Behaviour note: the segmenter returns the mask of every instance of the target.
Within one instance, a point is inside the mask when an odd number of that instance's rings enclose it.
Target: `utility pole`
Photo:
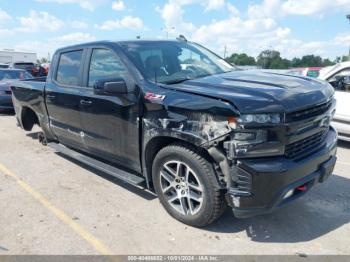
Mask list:
[[[227,46],[226,44],[224,50],[224,55],[223,57],[225,60],[227,51]]]
[[[348,57],[348,61],[350,61],[350,45],[349,47],[349,52]],[[349,21],[350,23],[350,14],[346,15],[346,17]]]
[[[169,32],[176,29],[174,28],[176,27],[163,27],[165,28],[161,28],[161,30],[166,32],[166,38],[167,40],[169,36]]]

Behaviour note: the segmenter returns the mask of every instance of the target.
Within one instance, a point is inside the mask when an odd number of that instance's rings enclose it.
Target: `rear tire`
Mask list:
[[[176,144],[165,147],[159,151],[154,160],[152,168],[153,183],[156,192],[162,205],[171,216],[180,221],[186,224],[197,227],[202,227],[211,224],[220,217],[226,208],[226,203],[223,192],[220,189],[217,182],[215,172],[211,163],[201,154],[192,149],[181,145]]]

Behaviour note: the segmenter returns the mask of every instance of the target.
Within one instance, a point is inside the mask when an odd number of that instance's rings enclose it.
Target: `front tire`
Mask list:
[[[176,219],[186,224],[197,227],[202,227],[210,224],[220,217],[226,207],[226,203],[223,194],[219,188],[212,164],[202,155],[194,150],[180,145],[171,145],[161,149],[154,160],[152,170],[153,182],[155,190],[161,203],[168,213]]]

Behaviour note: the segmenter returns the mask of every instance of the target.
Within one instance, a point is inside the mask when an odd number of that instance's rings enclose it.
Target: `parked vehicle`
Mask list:
[[[16,116],[23,130],[31,130],[34,124],[39,124],[43,131],[40,140],[72,158],[130,183],[143,186],[154,191],[169,214],[180,221],[193,226],[205,226],[216,220],[229,204],[236,217],[246,217],[270,212],[305,194],[312,186],[327,179],[332,173],[336,160],[336,132],[329,124],[335,104],[333,97],[334,89],[327,83],[322,81],[250,70],[245,71],[237,70],[215,54],[197,44],[180,39],[176,41],[151,41],[95,42],[58,49],[54,55],[48,77],[30,81],[16,82],[12,87]]]
[[[13,69],[0,69],[0,112],[4,111],[13,110],[13,106],[11,96],[11,90],[10,86],[12,82],[20,79],[20,80],[32,78],[30,74],[23,70]]]
[[[327,81],[334,87],[335,91],[335,97],[337,101],[337,107],[335,115],[333,121],[333,126],[337,129],[339,136],[339,140],[350,141],[350,112],[349,108],[350,102],[350,62],[343,62],[330,67],[325,68],[321,70],[319,78],[323,80]]]
[[[25,70],[29,73],[35,77],[37,76],[39,71],[39,67],[35,64],[30,62],[15,62],[10,65],[10,68],[17,69],[21,69]]]
[[[9,64],[6,64],[0,63],[0,69],[4,69],[9,68]]]
[[[307,67],[305,68],[293,68],[288,71],[287,70],[287,74],[297,75],[302,76],[306,76],[316,78],[319,76],[319,73],[322,68],[320,67]]]
[[[48,74],[49,69],[50,65],[49,63],[45,63],[40,65],[39,76],[47,76]]]

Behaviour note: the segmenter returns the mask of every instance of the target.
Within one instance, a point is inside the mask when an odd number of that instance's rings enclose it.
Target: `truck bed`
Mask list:
[[[11,85],[12,93],[12,98],[17,118],[19,118],[25,110],[31,110],[36,113],[37,117],[40,119],[46,118],[47,116],[46,106],[44,96],[45,91],[46,77],[40,77],[42,78],[37,78],[19,81],[15,82]]]

